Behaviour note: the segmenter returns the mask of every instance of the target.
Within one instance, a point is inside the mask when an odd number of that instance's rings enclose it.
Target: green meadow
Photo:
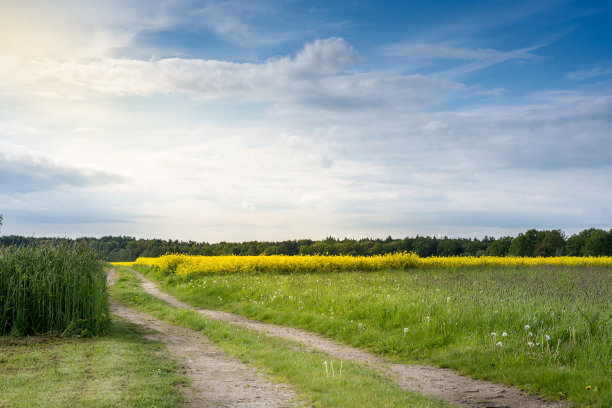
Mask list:
[[[423,363],[452,368],[470,376],[518,386],[526,390],[553,398],[568,399],[576,404],[604,407],[612,406],[612,271],[608,268],[563,267],[425,269],[397,271],[297,274],[249,274],[211,275],[190,279],[144,267],[138,267],[150,278],[157,280],[166,291],[195,306],[225,310],[269,322],[293,326],[321,333],[332,338],[382,354],[398,361]]]

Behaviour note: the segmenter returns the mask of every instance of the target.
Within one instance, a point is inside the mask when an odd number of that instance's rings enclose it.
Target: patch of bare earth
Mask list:
[[[196,308],[160,291],[155,284],[138,273],[143,290],[159,298],[176,307],[185,308],[192,308],[202,315],[206,317],[242,326],[269,335],[293,341],[310,349],[321,351],[333,357],[359,362],[389,374],[401,387],[428,396],[442,399],[451,403],[466,407],[493,408],[514,407],[521,408],[561,408],[569,406],[563,402],[551,402],[537,396],[527,394],[516,388],[470,378],[461,375],[452,370],[428,366],[392,363],[380,356],[357,348],[335,342],[313,333],[294,328],[256,321],[230,313],[208,309]]]
[[[111,302],[111,312],[125,320],[144,328],[147,333],[146,338],[162,341],[171,355],[185,362],[182,374],[191,379],[191,386],[183,390],[187,398],[187,407],[247,407],[252,408],[275,407],[291,407],[300,405],[297,400],[297,394],[287,386],[269,381],[260,373],[228,355],[199,332],[171,324],[146,314],[121,305],[116,302]],[[110,286],[116,281],[114,271],[110,271],[107,280]]]

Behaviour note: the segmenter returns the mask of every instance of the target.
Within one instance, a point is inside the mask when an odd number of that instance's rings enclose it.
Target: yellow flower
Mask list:
[[[586,390],[591,390],[592,387],[589,385],[587,385],[586,388]]]

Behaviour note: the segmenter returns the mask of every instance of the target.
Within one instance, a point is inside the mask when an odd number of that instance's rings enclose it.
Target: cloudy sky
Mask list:
[[[587,227],[612,228],[612,4],[599,0],[346,1],[286,0],[107,0],[90,3],[78,0],[0,0],[0,214],[4,214],[3,234],[68,237],[113,235],[218,241],[267,240],[303,238],[438,235],[469,237],[512,235],[530,228],[562,229],[571,234]]]

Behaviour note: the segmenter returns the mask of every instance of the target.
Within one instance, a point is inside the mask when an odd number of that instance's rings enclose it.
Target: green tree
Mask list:
[[[486,255],[491,256],[507,256],[509,252],[513,239],[511,236],[504,236],[506,237],[501,237],[491,243],[488,247],[486,251]]]
[[[413,246],[413,250],[421,257],[428,257],[436,254],[437,247],[437,240],[429,237],[422,237],[416,236]]]
[[[573,235],[567,240],[566,245],[566,249],[567,255],[572,256],[584,256],[584,247],[587,240],[596,230],[595,228],[589,228],[591,229],[586,229],[577,234]]]
[[[538,241],[538,231],[534,229],[530,229],[524,233],[519,233],[517,237],[513,239],[509,251],[510,255],[517,256],[534,256],[535,252],[536,245]]]
[[[586,241],[584,247],[584,255],[589,256],[597,256],[612,255],[612,234],[607,233],[603,230],[597,229],[592,233]]]
[[[437,256],[455,256],[460,254],[461,249],[457,241],[452,239],[449,239],[445,237],[445,238],[438,242],[437,251]]]
[[[559,256],[563,255],[565,251],[565,238],[564,233],[560,230],[554,230],[548,231],[539,232],[538,235],[534,253],[535,256],[545,256],[543,257]]]
[[[3,218],[2,214],[0,214],[0,232],[1,230]]]

